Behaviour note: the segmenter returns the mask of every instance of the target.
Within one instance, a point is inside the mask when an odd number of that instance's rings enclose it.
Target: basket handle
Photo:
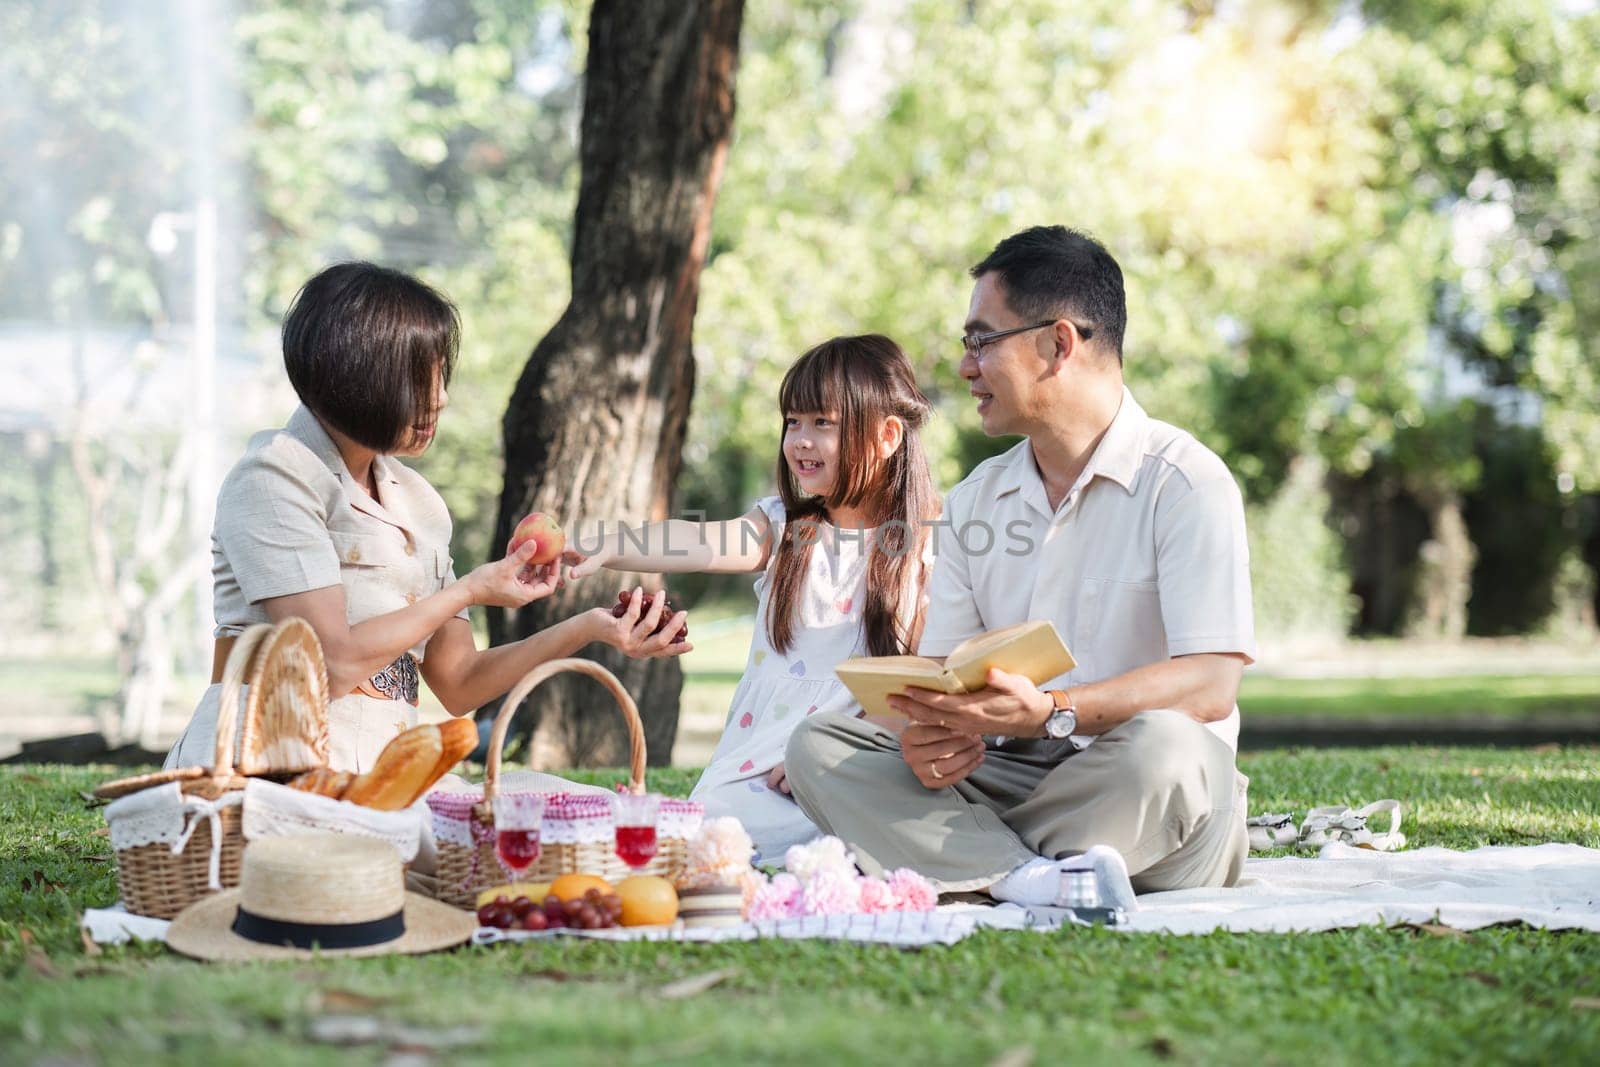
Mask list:
[[[252,659],[257,649],[274,629],[271,624],[259,623],[247,628],[237,639],[229,655],[224,668],[215,733],[216,744],[212,775],[219,778],[229,778],[235,774],[235,737],[238,729],[241,700],[240,693]]]
[[[255,662],[244,666],[247,690],[244,703],[244,719],[240,729],[241,739],[237,747],[246,764],[244,774],[260,773],[264,768],[249,765],[259,743],[264,711],[262,707],[268,686],[262,683],[269,666],[275,661],[309,665],[307,682],[312,692],[313,707],[309,710],[317,718],[316,741],[312,747],[318,750],[320,764],[326,765],[328,756],[328,728],[326,712],[329,690],[326,666],[320,641],[313,627],[302,617],[290,616],[272,626],[257,649]],[[298,642],[305,653],[304,657],[285,656],[285,649],[291,649]]]
[[[597,662],[580,658],[563,658],[550,661],[532,669],[510,690],[495,720],[488,747],[483,803],[485,809],[490,807],[497,792],[503,746],[515,711],[534,688],[554,675],[568,671],[587,675],[599,681],[613,696],[627,726],[631,753],[629,793],[643,794],[646,759],[646,747],[643,726],[636,704],[613,673]]]

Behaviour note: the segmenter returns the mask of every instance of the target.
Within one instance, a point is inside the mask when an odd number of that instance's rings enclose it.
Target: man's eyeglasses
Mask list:
[[[1012,335],[1053,325],[1062,318],[1058,317],[1028,325],[1007,329],[962,335],[961,342],[965,353],[976,359],[981,356],[983,348],[995,341]],[[1093,335],[1093,329],[1079,324],[1069,319],[1081,338],[1087,342]]]

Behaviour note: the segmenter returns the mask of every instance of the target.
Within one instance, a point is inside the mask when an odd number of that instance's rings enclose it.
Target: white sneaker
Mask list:
[[[1101,906],[1111,908],[1120,908],[1128,912],[1137,911],[1138,905],[1124,859],[1116,849],[1106,845],[1095,845],[1083,853],[1057,861],[1060,873],[1089,870],[1094,872]],[[1064,884],[1056,900],[1056,906],[1067,906]]]

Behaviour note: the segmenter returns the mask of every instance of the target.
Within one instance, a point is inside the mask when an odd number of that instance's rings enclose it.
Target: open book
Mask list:
[[[1037,685],[1071,670],[1077,665],[1052,623],[1044,619],[1018,623],[969,638],[950,652],[943,665],[921,656],[855,657],[842,662],[835,671],[869,715],[904,717],[889,706],[887,698],[912,686],[948,693],[965,693],[985,688],[988,671],[992,668],[1026,676]]]

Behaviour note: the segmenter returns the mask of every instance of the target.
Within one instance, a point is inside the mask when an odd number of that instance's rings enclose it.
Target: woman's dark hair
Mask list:
[[[1089,235],[1058,225],[1032,227],[1001,240],[983,260],[969,271],[974,280],[991,271],[997,273],[1012,311],[1029,321],[1055,316],[1068,317],[1093,330],[1120,362],[1127,317],[1123,277],[1120,267],[1103,245]]]
[[[410,275],[364,262],[349,262],[328,267],[311,278],[294,298],[283,325],[282,342],[286,372],[299,398],[315,415],[365,447],[387,455],[405,446],[417,426],[430,425],[436,417],[435,378],[448,385],[459,347],[460,321],[456,307],[438,291]]]
[[[782,418],[799,413],[827,413],[837,420],[841,433],[836,482],[829,498],[803,495],[780,449],[776,474],[787,517],[785,531],[776,545],[767,623],[771,645],[781,653],[791,648],[801,592],[820,520],[826,520],[834,507],[860,507],[877,532],[872,536],[863,619],[867,648],[872,656],[912,652],[921,628],[920,610],[903,622],[900,614],[921,575],[921,551],[939,509],[919,433],[933,409],[916,385],[913,370],[901,349],[886,336],[836,337],[809,350],[787,371],[779,391]],[[873,449],[878,430],[888,416],[898,416],[905,429],[899,449],[885,461],[879,463]]]

